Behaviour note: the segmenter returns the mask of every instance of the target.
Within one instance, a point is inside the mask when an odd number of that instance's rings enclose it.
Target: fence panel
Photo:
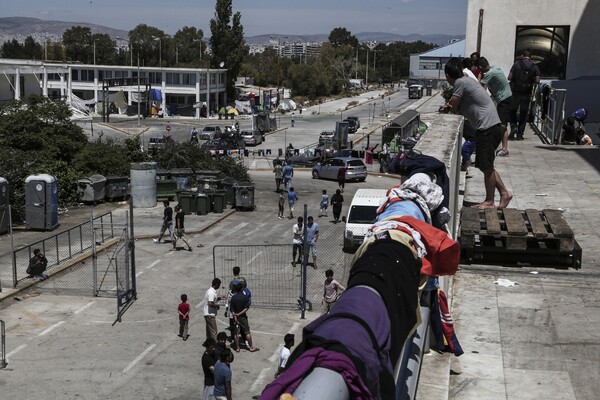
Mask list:
[[[226,294],[227,287],[233,277],[232,270],[234,266],[240,266],[241,274],[248,282],[248,286],[252,293],[252,307],[291,309],[298,308],[298,301],[302,292],[301,283],[301,266],[292,267],[292,261],[293,249],[291,244],[276,244],[272,245],[218,245],[213,247],[213,262],[214,276],[222,280],[222,295]],[[349,267],[349,262],[352,256],[342,252],[344,228],[344,224],[334,224],[324,220],[320,224],[320,235],[317,244],[317,269],[313,268],[312,251],[308,247],[309,263],[307,269],[307,286],[306,297],[309,304],[307,308],[324,312],[325,308],[321,304],[326,269],[334,270],[334,278],[345,286],[348,277]]]

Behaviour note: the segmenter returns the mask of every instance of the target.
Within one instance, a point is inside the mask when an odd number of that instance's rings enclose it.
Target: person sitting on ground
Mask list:
[[[585,108],[580,108],[575,111],[572,115],[572,116],[576,122],[578,122],[579,127],[583,127],[585,121],[587,117],[587,109]]]
[[[571,116],[569,116],[563,125],[562,144],[574,145],[577,144],[577,134],[575,126],[575,119]]]
[[[33,250],[34,255],[30,260],[29,265],[26,272],[28,273],[30,278],[36,277],[42,280],[48,279],[48,276],[44,274],[46,270],[48,262],[46,258],[39,248]]]

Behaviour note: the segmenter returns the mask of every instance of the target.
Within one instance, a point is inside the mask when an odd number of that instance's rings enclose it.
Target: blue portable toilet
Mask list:
[[[58,183],[56,177],[48,174],[38,174],[27,177],[25,181],[25,197],[26,205],[25,210],[26,228],[34,230],[52,230],[58,227]]]
[[[0,176],[0,234],[3,234],[9,232],[10,226],[10,217],[9,206],[9,186],[8,181],[4,178]]]

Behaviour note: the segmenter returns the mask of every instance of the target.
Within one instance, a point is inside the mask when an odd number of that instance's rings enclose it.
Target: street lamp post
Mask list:
[[[159,41],[159,68],[162,68],[162,39],[159,37],[154,37],[154,41]]]
[[[140,76],[140,52],[139,43],[135,43],[138,45],[137,62],[137,91],[138,95],[137,104],[137,126],[140,127],[141,125],[140,117],[141,115],[141,99]],[[117,39],[123,40],[127,41],[129,46],[131,50],[131,55],[133,52],[133,47],[131,41],[127,39],[117,37]],[[142,144],[143,147],[143,141]]]
[[[93,42],[93,64],[96,65],[96,39],[94,39]]]

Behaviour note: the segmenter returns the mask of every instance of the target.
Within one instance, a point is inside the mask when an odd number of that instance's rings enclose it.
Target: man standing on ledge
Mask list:
[[[484,201],[474,206],[476,208],[495,208],[494,194],[497,189],[501,197],[497,208],[506,208],[512,199],[512,195],[505,186],[499,174],[494,168],[495,151],[502,139],[503,131],[501,122],[493,102],[479,83],[464,76],[461,60],[457,58],[452,58],[445,64],[445,74],[448,81],[453,87],[453,94],[451,98],[442,109],[457,114],[463,115],[472,125],[476,131],[475,141],[476,145],[476,167],[483,172],[485,185],[486,197]]]

